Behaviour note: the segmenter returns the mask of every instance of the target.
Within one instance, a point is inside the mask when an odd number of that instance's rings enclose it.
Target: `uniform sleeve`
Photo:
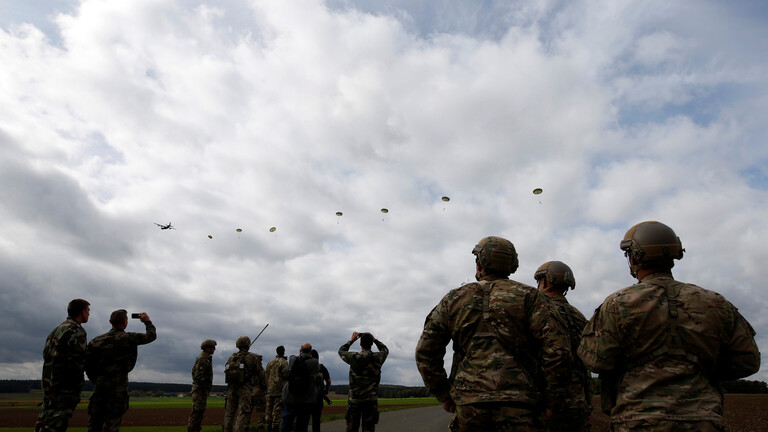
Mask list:
[[[588,322],[583,331],[578,351],[578,355],[587,368],[598,373],[607,373],[616,369],[621,359],[622,349],[620,345],[619,329],[614,298],[609,298],[596,310],[593,316]]]
[[[733,317],[733,330],[729,333],[730,337],[724,341],[715,370],[720,380],[731,380],[746,377],[755,373],[759,370],[761,358],[760,352],[756,344],[754,337],[756,333],[747,321],[732,304],[728,303],[730,309]]]
[[[338,353],[338,354],[343,361],[348,364],[353,364],[351,363],[353,360],[355,352],[349,352],[349,349],[352,343],[353,342],[349,341],[348,342],[344,344],[339,348]]]
[[[137,345],[142,345],[150,343],[156,340],[157,336],[156,329],[150,320],[145,323],[145,333],[133,333],[135,332],[126,333],[126,337],[130,339],[133,344]]]
[[[389,351],[385,344],[378,340],[374,340],[374,343],[378,349],[381,360],[382,365],[383,364],[387,357],[389,353]]]
[[[451,332],[449,328],[447,308],[444,299],[428,315],[425,322],[423,331],[416,347],[415,356],[418,368],[426,388],[442,402],[450,399],[450,392],[451,384],[444,366],[444,358],[446,351],[446,347],[451,338]]]
[[[79,377],[79,380],[83,380],[83,376],[86,353],[87,345],[87,338],[85,330],[78,326],[72,333],[68,341],[67,357],[67,363],[73,376]]]

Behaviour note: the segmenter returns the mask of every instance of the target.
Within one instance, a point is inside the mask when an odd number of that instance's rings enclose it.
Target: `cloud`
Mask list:
[[[292,354],[302,342],[312,342],[337,383],[345,383],[347,368],[334,352],[356,330],[370,330],[391,348],[382,382],[419,385],[413,354],[425,316],[447,291],[473,279],[472,246],[485,235],[502,235],[514,241],[522,263],[514,278],[532,285],[535,268],[554,258],[570,264],[579,283],[568,299],[588,316],[608,294],[633,282],[617,245],[627,228],[642,220],[661,220],[676,229],[688,252],[675,270],[678,277],[724,293],[763,334],[766,305],[760,299],[765,214],[765,63],[763,22],[736,7],[723,10],[715,3],[666,5],[624,2],[440,3],[325,2],[310,0],[270,3],[147,1],[120,3],[86,0],[71,8],[0,24],[0,218],[1,314],[9,345],[0,349],[0,378],[38,378],[42,341],[60,320],[70,298],[83,297],[92,303],[89,338],[108,330],[108,313],[117,308],[148,312],[158,328],[159,340],[142,348],[133,380],[186,382],[201,340],[211,337],[220,341],[214,361],[218,377],[236,339],[270,325],[254,347],[267,361],[281,343]],[[161,231],[153,224],[170,222],[178,229]]]

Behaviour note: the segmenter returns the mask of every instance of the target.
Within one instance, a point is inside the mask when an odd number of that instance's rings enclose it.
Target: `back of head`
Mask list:
[[[472,252],[476,257],[476,261],[484,268],[486,274],[506,277],[516,271],[519,265],[518,256],[514,247],[513,243],[506,239],[494,236],[484,237],[473,249]]]
[[[556,290],[565,291],[568,289],[575,289],[575,278],[569,266],[560,261],[548,261],[540,266],[535,273],[534,277],[537,282],[544,277]]]
[[[312,348],[311,344],[307,343],[305,343],[301,346],[300,351],[301,353],[306,354],[310,354],[312,350]]]
[[[319,354],[317,350],[313,349],[311,351],[311,356],[316,359],[319,359]]]
[[[74,299],[69,302],[67,310],[68,317],[75,318],[84,310],[90,305],[86,300],[82,299]]]
[[[373,336],[369,333],[365,333],[361,335],[360,339],[360,343],[361,347],[365,349],[369,349],[372,347],[373,341]]]
[[[644,268],[671,269],[674,265],[673,259],[682,259],[685,250],[682,246],[680,239],[670,227],[662,223],[654,221],[647,221],[636,224],[628,230],[620,244],[620,249],[637,264],[637,268]]]
[[[110,316],[109,322],[114,326],[119,326],[127,322],[127,311],[124,309],[120,309],[112,312]]]
[[[209,339],[207,339],[201,343],[201,349],[204,350],[207,348],[216,348],[217,343],[215,340]]]
[[[279,356],[284,356],[285,352],[285,350],[284,346],[281,345],[276,348],[276,354]]]
[[[247,350],[250,348],[251,342],[250,338],[247,336],[240,336],[236,341],[236,346],[240,351]]]

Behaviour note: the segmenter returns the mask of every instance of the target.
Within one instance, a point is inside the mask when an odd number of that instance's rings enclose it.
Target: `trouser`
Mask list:
[[[289,403],[284,403],[283,416],[283,422],[281,432],[307,432],[312,409],[315,404],[309,403],[303,403],[299,404]]]
[[[701,432],[721,432],[725,430],[722,426],[710,421],[694,421],[690,422],[653,419],[644,419],[620,423],[614,423],[611,425],[614,432]]]
[[[222,428],[222,432],[233,432],[233,426],[236,427],[237,432],[247,432],[249,426],[252,409],[251,400],[251,386],[229,386],[227,394],[227,399],[225,405],[225,416]]]
[[[188,432],[201,432],[201,426],[207,403],[208,394],[204,391],[192,391],[192,411],[190,414],[188,421]]]
[[[64,392],[52,393],[46,393],[43,399],[41,412],[39,414],[35,428],[35,432],[62,432],[66,431],[70,419],[80,400],[79,390],[77,393]]]
[[[319,397],[317,402],[313,406],[311,411],[312,427],[312,432],[320,432],[320,428],[323,406],[324,402],[322,397]]]
[[[378,404],[376,400],[372,401],[356,402],[348,402],[348,404],[345,416],[347,424],[346,427],[346,432],[357,432],[362,422],[362,432],[373,432],[379,419]]]
[[[254,387],[252,391],[251,398],[251,402],[253,417],[252,422],[260,426],[265,424],[266,410],[266,399],[264,391],[259,387]]]
[[[487,431],[502,432],[540,432],[545,429],[532,408],[522,407],[518,404],[499,402],[488,402],[462,405],[456,405],[456,411],[449,426],[449,432],[483,432]]]
[[[279,429],[282,416],[283,406],[282,395],[270,395],[267,396],[265,413],[265,423],[269,426],[271,425],[275,430]]]
[[[89,419],[87,432],[119,432],[122,417],[128,409],[129,399],[127,390],[112,392],[111,391],[103,392],[96,388],[90,399],[88,409]]]

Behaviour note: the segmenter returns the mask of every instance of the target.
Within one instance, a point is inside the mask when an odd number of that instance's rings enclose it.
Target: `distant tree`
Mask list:
[[[725,393],[752,394],[768,394],[768,384],[762,381],[756,381],[739,379],[739,380],[723,382],[723,389]]]

